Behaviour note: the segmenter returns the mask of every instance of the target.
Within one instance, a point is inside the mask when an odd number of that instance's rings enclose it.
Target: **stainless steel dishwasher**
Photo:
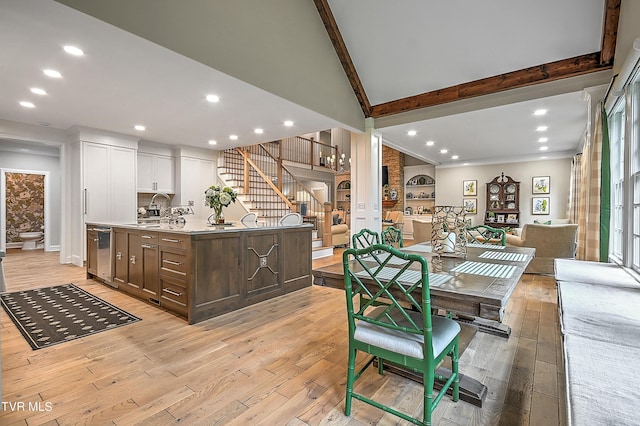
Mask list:
[[[98,235],[97,250],[97,276],[109,285],[117,288],[117,284],[113,282],[112,278],[111,259],[111,227],[97,227],[95,229]]]

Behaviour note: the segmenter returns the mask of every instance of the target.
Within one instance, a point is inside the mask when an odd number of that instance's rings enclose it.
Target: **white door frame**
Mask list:
[[[44,245],[44,251],[51,251],[50,240],[50,204],[49,171],[39,171],[19,169],[0,168],[0,213],[1,217],[0,224],[0,251],[6,251],[6,174],[9,173],[35,174],[44,176]]]

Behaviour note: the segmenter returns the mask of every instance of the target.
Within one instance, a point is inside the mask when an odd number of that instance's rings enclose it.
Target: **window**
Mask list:
[[[636,69],[634,77],[630,78],[623,97],[619,99],[609,114],[609,122],[611,174],[611,202],[610,243],[609,254],[611,259],[640,273],[640,64]]]

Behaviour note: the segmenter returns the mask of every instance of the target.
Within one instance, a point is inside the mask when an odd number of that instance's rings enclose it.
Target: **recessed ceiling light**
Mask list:
[[[449,151],[446,149],[442,149],[441,148],[440,153],[445,154]]]
[[[68,45],[67,45],[63,47],[66,52],[72,55],[76,56],[80,56],[84,55],[84,52],[79,48],[74,46]]]
[[[256,128],[255,130],[254,128],[254,133],[259,134],[263,134],[264,132],[265,131],[261,128]]]
[[[410,136],[415,136],[417,133],[417,131],[415,130],[411,130],[406,133]]]
[[[36,106],[32,103],[27,101],[23,101],[19,102],[20,105],[26,108],[33,108]]]
[[[426,146],[432,146],[436,143],[434,141],[430,140],[426,142]]]
[[[237,140],[238,138],[238,136],[234,134],[233,134],[229,136],[229,139],[232,140]]]
[[[459,156],[458,155],[454,155],[451,157],[454,161],[455,160],[459,159]]]
[[[543,143],[548,141],[548,138],[546,137],[542,137],[538,139],[538,142]]]
[[[42,121],[44,122],[39,122],[39,125],[44,126],[42,127],[46,127],[50,126],[50,123],[46,122]]]
[[[217,141],[215,140],[210,140],[207,142],[211,145],[216,145],[217,143]]]
[[[549,149],[548,148],[547,146],[543,146],[539,148],[541,151],[545,151]]]
[[[61,78],[62,76],[63,75],[59,72],[55,70],[51,69],[46,69],[42,71],[44,72],[44,74],[50,77],[55,78]]]
[[[30,91],[35,94],[40,95],[46,95],[47,93],[46,91],[40,88],[31,88]]]
[[[135,130],[141,131],[145,131],[146,129],[146,127],[142,125],[136,125],[134,126]]]
[[[289,120],[288,120],[284,122],[284,125],[288,127],[290,127],[294,125],[293,121]]]
[[[543,156],[539,158],[543,159],[547,159],[549,157],[545,156]]]
[[[217,95],[210,94],[206,96],[206,100],[213,103],[219,102],[220,99],[219,98]]]
[[[539,109],[534,112],[534,115],[539,116],[545,115],[547,112],[547,110],[545,109]]]
[[[466,166],[470,164],[471,163],[463,163],[463,166]]]
[[[536,129],[536,131],[541,132],[543,132],[547,130],[548,128],[548,126],[538,126]]]

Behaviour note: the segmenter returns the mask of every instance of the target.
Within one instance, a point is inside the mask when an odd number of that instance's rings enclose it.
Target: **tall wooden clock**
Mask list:
[[[520,220],[519,201],[519,190],[520,182],[514,180],[509,176],[505,176],[503,172],[502,174],[486,184],[486,209],[484,221],[485,224],[494,227],[519,227]]]

